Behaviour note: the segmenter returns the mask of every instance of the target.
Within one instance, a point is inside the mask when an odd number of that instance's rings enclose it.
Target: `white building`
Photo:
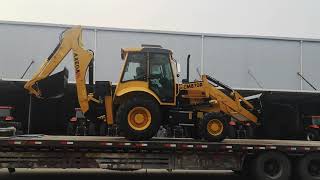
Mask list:
[[[186,61],[187,55],[191,53],[191,80],[199,78],[196,69],[216,78],[232,87],[236,88],[274,90],[306,91],[313,90],[297,73],[301,74],[317,88],[320,88],[320,82],[317,77],[320,77],[320,41],[315,39],[301,39],[273,37],[242,36],[177,32],[125,29],[121,29],[98,27],[84,27],[83,38],[85,47],[94,50],[95,54],[95,80],[109,80],[116,83],[121,70],[122,62],[120,56],[120,48],[125,47],[140,47],[141,44],[156,44],[161,45],[165,48],[173,50],[175,59],[182,65],[182,77],[185,77]],[[44,59],[49,56],[59,41],[59,36],[62,31],[66,29],[69,25],[34,23],[0,21],[0,53],[1,57],[0,74],[0,78],[8,78],[19,79],[32,60],[34,63],[26,74],[24,78],[29,79],[42,63]],[[71,82],[74,78],[73,63],[70,54],[65,61],[63,61],[59,68],[61,70],[65,66],[69,69]]]

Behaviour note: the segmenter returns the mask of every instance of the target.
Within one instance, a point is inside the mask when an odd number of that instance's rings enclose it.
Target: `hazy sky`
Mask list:
[[[0,9],[0,20],[26,21],[33,22],[44,22],[64,24],[77,24],[110,27],[144,29],[150,29],[179,31],[213,33],[249,35],[256,35],[310,38],[320,38],[320,0],[0,0],[1,4]]]

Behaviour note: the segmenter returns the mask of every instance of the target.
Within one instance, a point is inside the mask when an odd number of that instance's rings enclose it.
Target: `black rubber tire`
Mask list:
[[[74,136],[75,134],[75,124],[71,122],[68,122],[67,126],[67,130],[65,131],[67,131],[67,135],[69,135]]]
[[[237,138],[236,127],[231,125],[229,125],[228,130],[228,135],[227,135],[229,139],[236,139]]]
[[[276,152],[266,152],[259,155],[253,161],[250,168],[252,177],[253,179],[266,180],[290,180],[291,172],[291,163],[287,157],[284,154]],[[265,165],[268,161],[273,162],[278,166],[279,172],[276,172],[276,174],[268,174],[265,170]]]
[[[318,141],[320,138],[319,130],[317,129],[307,129],[305,133],[305,139],[309,141]]]
[[[204,138],[207,140],[211,142],[219,142],[223,141],[226,137],[228,133],[228,126],[229,126],[223,114],[219,113],[211,112],[213,113],[206,113],[203,118],[202,121],[201,126],[201,130]],[[223,130],[221,134],[216,136],[211,135],[208,131],[207,129],[207,125],[211,119],[216,119],[220,121],[223,125]]]
[[[116,121],[120,131],[127,139],[132,140],[147,140],[155,136],[158,131],[160,127],[161,121],[161,115],[160,108],[158,102],[157,102],[150,97],[149,97],[141,95],[139,96],[135,96],[122,103],[119,107],[116,114]],[[146,129],[141,131],[135,130],[134,129],[130,127],[127,117],[130,110],[134,108],[135,107],[143,107],[149,110],[149,111],[151,115],[151,121],[150,125]]]
[[[297,167],[296,165],[295,172],[297,173],[298,179],[309,180],[320,180],[320,167],[318,163],[320,163],[320,153],[311,153],[302,158],[298,160]],[[314,168],[316,168],[317,168],[315,174],[313,174],[309,171],[311,170],[309,166],[312,161],[317,161],[318,166]],[[312,169],[314,170],[316,169]]]

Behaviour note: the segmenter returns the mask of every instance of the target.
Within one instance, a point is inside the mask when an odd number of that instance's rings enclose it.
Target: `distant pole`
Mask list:
[[[301,77],[307,84],[315,90],[317,90],[317,88],[316,88],[305,78],[304,77],[300,72],[297,72],[297,75]]]
[[[21,77],[21,79],[23,79],[25,75],[31,66],[31,65],[35,62],[32,60],[27,68]]]
[[[30,128],[31,122],[31,118],[32,104],[32,96],[30,93],[29,98],[29,103],[28,118],[28,126],[27,133],[30,134]]]

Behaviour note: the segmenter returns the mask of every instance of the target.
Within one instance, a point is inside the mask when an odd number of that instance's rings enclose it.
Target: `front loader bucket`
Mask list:
[[[48,99],[48,98],[52,99],[53,98],[59,98],[63,96],[64,96],[67,87],[68,81],[68,71],[65,67],[64,70],[59,72],[39,81],[38,80],[37,86],[39,89],[41,93],[41,97],[44,98]]]

